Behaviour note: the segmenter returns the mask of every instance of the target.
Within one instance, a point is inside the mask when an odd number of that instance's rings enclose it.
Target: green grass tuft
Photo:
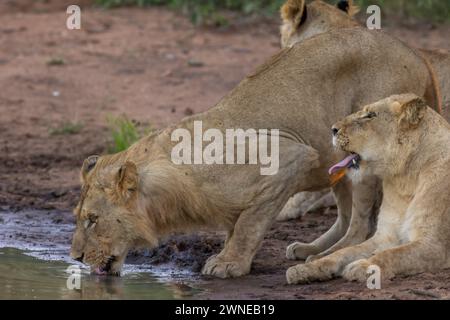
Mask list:
[[[48,60],[47,63],[48,66],[61,66],[65,64],[65,63],[64,59],[60,58],[52,58]]]
[[[139,140],[142,136],[148,134],[151,130],[150,126],[143,130],[139,130],[137,124],[126,116],[122,116],[116,117],[108,116],[107,121],[111,134],[112,142],[108,149],[108,152],[115,153],[123,151],[127,149],[134,143]]]
[[[83,123],[67,121],[58,126],[59,127],[49,129],[50,136],[51,135],[70,135],[77,134],[81,131],[83,127]]]

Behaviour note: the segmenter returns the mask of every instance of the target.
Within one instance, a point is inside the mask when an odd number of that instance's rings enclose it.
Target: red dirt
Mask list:
[[[225,30],[194,28],[185,17],[161,8],[102,10],[82,6],[82,30],[69,31],[65,27],[65,8],[69,1],[20,1],[3,1],[0,5],[0,112],[0,209],[7,210],[27,208],[68,211],[75,205],[79,194],[78,172],[83,159],[91,154],[104,153],[110,137],[106,123],[107,115],[126,114],[142,124],[160,128],[179,120],[187,114],[201,112],[212,106],[252,70],[279,49],[277,22],[244,23],[237,27],[230,27]],[[303,286],[285,286],[284,274],[287,267],[294,264],[284,258],[286,245],[295,240],[310,241],[325,231],[335,219],[333,211],[329,214],[311,214],[303,220],[277,224],[268,234],[256,258],[251,275],[235,280],[200,279],[200,285],[208,290],[204,298],[280,298],[291,299],[316,298],[349,299],[372,298],[390,299],[417,298],[450,298],[449,272],[421,275],[392,281],[384,285],[384,290],[371,291],[358,284],[346,283],[340,280]],[[450,27],[435,27],[422,24],[414,26],[395,26],[387,29],[412,45],[428,48],[450,49],[448,38]],[[207,233],[201,238],[182,238],[184,246],[197,248],[203,244],[213,244],[211,249],[188,250],[190,258],[182,257],[179,252],[171,253],[170,259],[178,259],[181,265],[198,269],[198,264],[210,253],[218,250],[221,237],[218,233]],[[54,135],[52,129],[59,128],[67,121],[83,123],[79,133]],[[50,65],[52,60],[62,59],[63,65]],[[192,259],[196,256],[197,266],[188,266]],[[175,239],[171,245],[181,240]]]

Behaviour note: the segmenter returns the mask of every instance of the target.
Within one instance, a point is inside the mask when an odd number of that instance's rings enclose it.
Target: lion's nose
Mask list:
[[[338,134],[339,130],[338,128],[334,127],[333,126],[332,131],[333,136],[336,136]]]

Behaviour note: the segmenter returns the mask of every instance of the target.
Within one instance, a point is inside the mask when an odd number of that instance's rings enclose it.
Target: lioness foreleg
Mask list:
[[[353,208],[350,223],[347,231],[343,237],[336,243],[332,247],[317,255],[308,257],[307,262],[319,259],[343,248],[361,243],[366,240],[369,236],[375,232],[376,228],[376,223],[371,222],[376,219],[376,215],[378,215],[382,197],[382,187],[380,181],[375,177],[369,176],[357,182],[353,183]]]
[[[335,197],[338,208],[338,217],[336,221],[333,225],[327,232],[311,243],[307,244],[305,243],[295,242],[287,247],[286,255],[288,259],[295,260],[303,260],[307,258],[318,254],[328,249],[340,239],[343,237],[348,229],[352,213],[352,191],[351,183],[346,179],[333,188],[333,192]]]
[[[446,267],[448,249],[446,245],[448,240],[449,211],[446,204],[443,204],[436,200],[435,194],[443,194],[444,190],[448,190],[446,185],[444,189],[436,189],[431,192],[425,187],[420,194],[416,194],[412,205],[408,208],[409,222],[406,226],[403,236],[408,238],[409,242],[403,244],[399,242],[396,246],[378,248],[376,254],[367,259],[363,259],[350,264],[344,270],[342,276],[348,280],[355,281],[364,281],[367,277],[366,271],[368,266],[375,265],[380,268],[382,279],[388,280],[398,275],[411,275],[423,272],[436,270]]]
[[[308,283],[314,281],[322,281],[329,280],[335,277],[340,276],[345,266],[356,260],[369,257],[380,245],[384,241],[384,237],[378,236],[377,234],[368,240],[358,245],[339,250],[323,258],[303,264],[299,264],[288,269],[286,275],[288,284],[299,284]]]
[[[376,254],[368,259],[362,259],[354,262],[346,266],[342,274],[344,278],[350,281],[356,281],[365,282],[367,279],[367,270],[369,266],[374,265],[379,266],[383,280],[388,280],[397,275],[411,275],[427,271],[435,270],[444,266],[446,261],[446,252],[445,247],[435,243],[432,244],[420,241],[413,241],[413,242],[386,250]]]

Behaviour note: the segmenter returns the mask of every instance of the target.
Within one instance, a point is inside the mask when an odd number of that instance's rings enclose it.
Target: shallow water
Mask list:
[[[86,270],[81,270],[79,289],[74,288],[77,282],[74,278],[69,279],[73,274],[67,270],[70,264],[58,261],[45,261],[25,254],[19,250],[11,248],[2,248],[0,252],[0,299],[167,299],[182,298],[186,296],[182,288],[177,288],[176,286],[162,283],[148,273],[128,273],[121,277],[110,277],[90,275]],[[74,289],[69,289],[67,285],[68,278],[69,286]]]
[[[199,291],[183,283],[190,276],[172,268],[157,268],[145,265],[124,265],[122,277],[115,277],[91,275],[86,267],[73,261],[68,255],[70,248],[70,240],[73,229],[73,225],[70,221],[54,222],[55,218],[54,214],[47,214],[40,212],[14,213],[0,212],[0,299],[177,299],[190,298]],[[70,266],[75,267],[79,273],[80,284],[79,288],[69,289],[67,283],[70,276],[72,287],[78,283],[76,279],[68,268]]]

